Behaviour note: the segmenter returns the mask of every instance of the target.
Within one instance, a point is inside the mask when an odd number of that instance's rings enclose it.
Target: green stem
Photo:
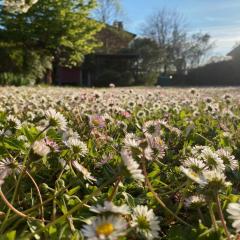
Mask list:
[[[14,212],[19,216],[23,218],[32,218],[19,211],[15,208],[14,207],[7,199],[3,193],[1,189],[0,190],[0,196],[3,201],[8,207],[10,209]]]
[[[170,214],[177,220],[185,225],[189,227],[193,227],[192,226],[183,220],[179,217],[165,205],[165,203],[160,199],[158,195],[153,188],[147,174],[147,172],[144,158],[142,161],[143,174],[144,173],[146,183],[148,188],[155,198],[160,205],[164,210]]]
[[[38,134],[37,135],[34,140],[30,146],[28,151],[24,158],[22,166],[22,171],[21,171],[19,176],[17,180],[16,186],[14,190],[13,196],[10,203],[11,203],[12,206],[14,202],[15,201],[20,184],[24,171],[25,173],[25,168],[27,161],[28,158],[31,150],[34,143],[42,133],[46,131],[50,126],[49,124],[47,127],[46,127]],[[5,217],[0,229],[0,232],[1,234],[9,217],[11,210],[9,207]]]
[[[68,211],[68,212],[61,216],[56,219],[45,226],[40,228],[33,233],[28,234],[26,237],[27,239],[31,239],[36,234],[38,234],[42,232],[46,229],[64,220],[78,210],[94,197],[95,197],[100,194],[102,189],[115,181],[116,177],[113,178],[100,186],[97,190],[90,195],[84,200],[80,203],[79,203],[74,207]],[[119,176],[118,174],[117,178]]]
[[[205,223],[204,217],[200,207],[198,207],[197,210],[200,218],[203,224]]]
[[[202,138],[206,141],[212,144],[213,144],[213,142],[202,135],[198,133],[194,133],[197,135]]]
[[[215,232],[216,231],[218,230],[218,226],[217,225],[216,220],[213,209],[213,203],[210,203],[209,206],[209,213],[211,218],[212,224],[214,228]]]
[[[113,190],[110,196],[109,195],[109,199],[108,199],[110,202],[113,201],[114,198],[118,190],[119,184],[122,180],[122,178],[123,177],[119,176],[116,182]]]
[[[176,192],[181,189],[187,185],[189,181],[187,179],[187,181],[183,183],[183,184],[179,186],[174,189],[173,189],[170,191],[163,193],[159,194],[159,196],[165,196]]]
[[[26,173],[33,183],[36,189],[39,199],[41,205],[40,208],[42,222],[44,225],[44,210],[42,198],[40,190],[37,184],[34,179],[28,171],[25,171]]]
[[[218,212],[219,216],[221,220],[222,225],[224,229],[227,239],[227,240],[231,240],[231,238],[228,230],[226,224],[223,213],[221,207],[220,198],[219,200],[219,196],[217,193],[216,198],[216,200]]]
[[[43,202],[42,204],[37,204],[34,206],[22,212],[22,213],[27,214],[32,212],[36,209],[37,209],[42,206],[44,206],[48,203],[49,203],[57,196],[64,193],[69,187],[70,187],[77,183],[76,182],[72,182],[67,186],[59,190],[56,194],[57,195],[53,195],[44,201]],[[11,224],[11,222],[16,221],[17,215],[15,215],[8,219],[9,224]],[[3,230],[3,233],[6,227],[5,225],[5,227]],[[46,220],[45,221],[46,223]]]

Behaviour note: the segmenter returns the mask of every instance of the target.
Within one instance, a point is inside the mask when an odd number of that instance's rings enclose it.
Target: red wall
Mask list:
[[[71,68],[59,67],[58,72],[58,82],[61,84],[73,84],[80,85],[81,81],[81,72],[80,68]]]

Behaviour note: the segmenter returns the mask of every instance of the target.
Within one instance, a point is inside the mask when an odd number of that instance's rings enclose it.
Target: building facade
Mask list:
[[[96,36],[99,41],[102,42],[102,46],[98,49],[92,54],[85,56],[84,62],[78,67],[69,68],[63,67],[57,67],[55,75],[55,84],[60,85],[70,85],[90,87],[93,86],[107,86],[110,82],[118,85],[124,85],[126,78],[131,79],[130,75],[134,72],[134,68],[136,68],[136,64],[138,56],[136,54],[124,53],[124,49],[128,49],[129,45],[134,39],[137,35],[124,30],[122,22],[114,22],[113,26],[106,25]]]

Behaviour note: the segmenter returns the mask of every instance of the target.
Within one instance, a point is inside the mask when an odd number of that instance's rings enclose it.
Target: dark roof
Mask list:
[[[124,33],[131,35],[134,39],[137,35],[126,30],[124,28],[120,29],[119,29],[115,26],[109,24],[105,24],[106,26],[107,27],[111,29],[118,30],[122,32],[126,32]]]
[[[231,57],[239,56],[240,54],[240,45],[236,47],[227,54],[227,56],[233,56]]]

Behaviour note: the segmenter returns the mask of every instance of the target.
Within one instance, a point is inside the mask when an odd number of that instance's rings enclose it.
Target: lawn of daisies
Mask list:
[[[100,89],[25,87],[19,88],[0,88],[0,240],[29,239],[68,239],[111,240],[166,239],[173,240],[214,239],[239,239],[240,223],[239,185],[240,181],[239,163],[240,157],[240,88],[212,89],[114,88]]]

